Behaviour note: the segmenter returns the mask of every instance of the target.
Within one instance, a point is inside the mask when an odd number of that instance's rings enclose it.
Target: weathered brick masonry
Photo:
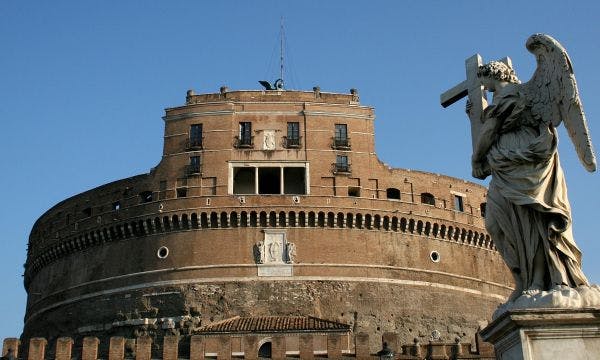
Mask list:
[[[155,344],[162,344],[163,335],[191,335],[207,324],[237,316],[311,316],[350,325],[351,334],[370,333],[370,351],[380,350],[383,333],[396,333],[401,344],[412,344],[415,338],[427,342],[433,330],[439,332],[441,341],[473,338],[478,326],[511,291],[510,275],[484,229],[485,187],[443,175],[386,166],[375,154],[373,108],[360,105],[357,92],[345,94],[293,91],[230,91],[223,87],[219,93],[197,95],[189,91],[184,106],[166,109],[163,158],[149,173],[119,180],[68,198],[47,211],[36,223],[30,235],[25,280],[28,299],[22,343],[28,343],[30,337],[44,337],[54,343],[58,337],[73,337],[76,343],[88,335],[100,338],[100,353],[107,353],[109,336],[152,336]]]

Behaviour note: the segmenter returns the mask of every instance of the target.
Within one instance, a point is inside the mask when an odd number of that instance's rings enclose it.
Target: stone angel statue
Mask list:
[[[597,286],[591,287],[581,268],[581,252],[573,239],[571,214],[564,175],[559,162],[556,127],[564,123],[582,164],[590,173],[596,169],[596,161],[571,62],[567,53],[561,44],[548,35],[536,34],[527,39],[526,48],[536,56],[537,68],[533,76],[528,82],[521,84],[512,68],[504,62],[492,62],[478,67],[477,75],[483,87],[494,94],[492,103],[483,110],[482,123],[475,143],[472,160],[473,176],[480,178],[491,177],[487,199],[485,225],[495,244],[512,273],[516,287],[504,309],[533,307],[580,307],[600,304],[600,291]]]

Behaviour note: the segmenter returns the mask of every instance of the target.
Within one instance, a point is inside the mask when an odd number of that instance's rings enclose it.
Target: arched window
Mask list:
[[[365,228],[369,229],[369,231],[372,227],[372,216],[369,214],[365,214],[365,218],[364,224],[365,222]]]
[[[306,225],[306,217],[305,212],[301,211],[299,214],[298,219],[298,226],[303,227],[307,226]]]
[[[308,226],[311,227],[315,227],[315,213],[311,211],[308,216]]]
[[[219,224],[218,223],[218,216],[216,212],[211,212],[210,217],[210,224],[211,228],[217,228]]]
[[[330,227],[334,227],[335,219],[335,214],[333,212],[329,212],[327,216],[327,226]]]
[[[343,228],[344,226],[344,214],[340,212],[340,213],[337,214],[337,221],[336,226],[339,228]]]
[[[428,193],[421,193],[421,203],[431,205],[435,205],[435,198],[432,194]]]
[[[267,227],[267,213],[263,211],[259,213],[259,219],[260,227]]]
[[[324,212],[319,212],[318,215],[318,226],[320,227],[324,227],[325,225],[325,216]]]
[[[347,213],[346,216],[346,226],[349,228],[353,228],[354,226],[354,218],[352,213]]]
[[[190,226],[189,223],[188,215],[187,214],[183,214],[181,218],[181,223],[183,228],[185,229],[189,229]]]
[[[192,228],[196,229],[199,228],[199,224],[198,217],[196,213],[192,213],[191,218],[191,224]]]
[[[220,217],[220,226],[224,228],[229,227],[228,220],[228,214],[225,212],[221,212]]]
[[[237,212],[232,212],[230,215],[230,226],[233,227],[238,227],[238,216]]]
[[[399,189],[393,188],[388,188],[387,187],[386,192],[387,199],[400,200],[401,198],[401,193]]]
[[[286,213],[283,211],[282,210],[279,214],[278,225],[280,227],[286,227]]]

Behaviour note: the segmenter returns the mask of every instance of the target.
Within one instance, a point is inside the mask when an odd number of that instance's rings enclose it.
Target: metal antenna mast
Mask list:
[[[284,74],[284,19],[282,15],[280,23],[280,78],[283,84]]]

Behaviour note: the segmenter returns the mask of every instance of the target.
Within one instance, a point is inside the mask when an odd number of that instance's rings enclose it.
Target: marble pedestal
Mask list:
[[[568,309],[554,309],[524,309],[507,311],[481,331],[482,340],[492,343],[495,349],[497,359],[506,360],[536,360],[549,359],[572,360],[584,360],[600,359],[600,308]]]

